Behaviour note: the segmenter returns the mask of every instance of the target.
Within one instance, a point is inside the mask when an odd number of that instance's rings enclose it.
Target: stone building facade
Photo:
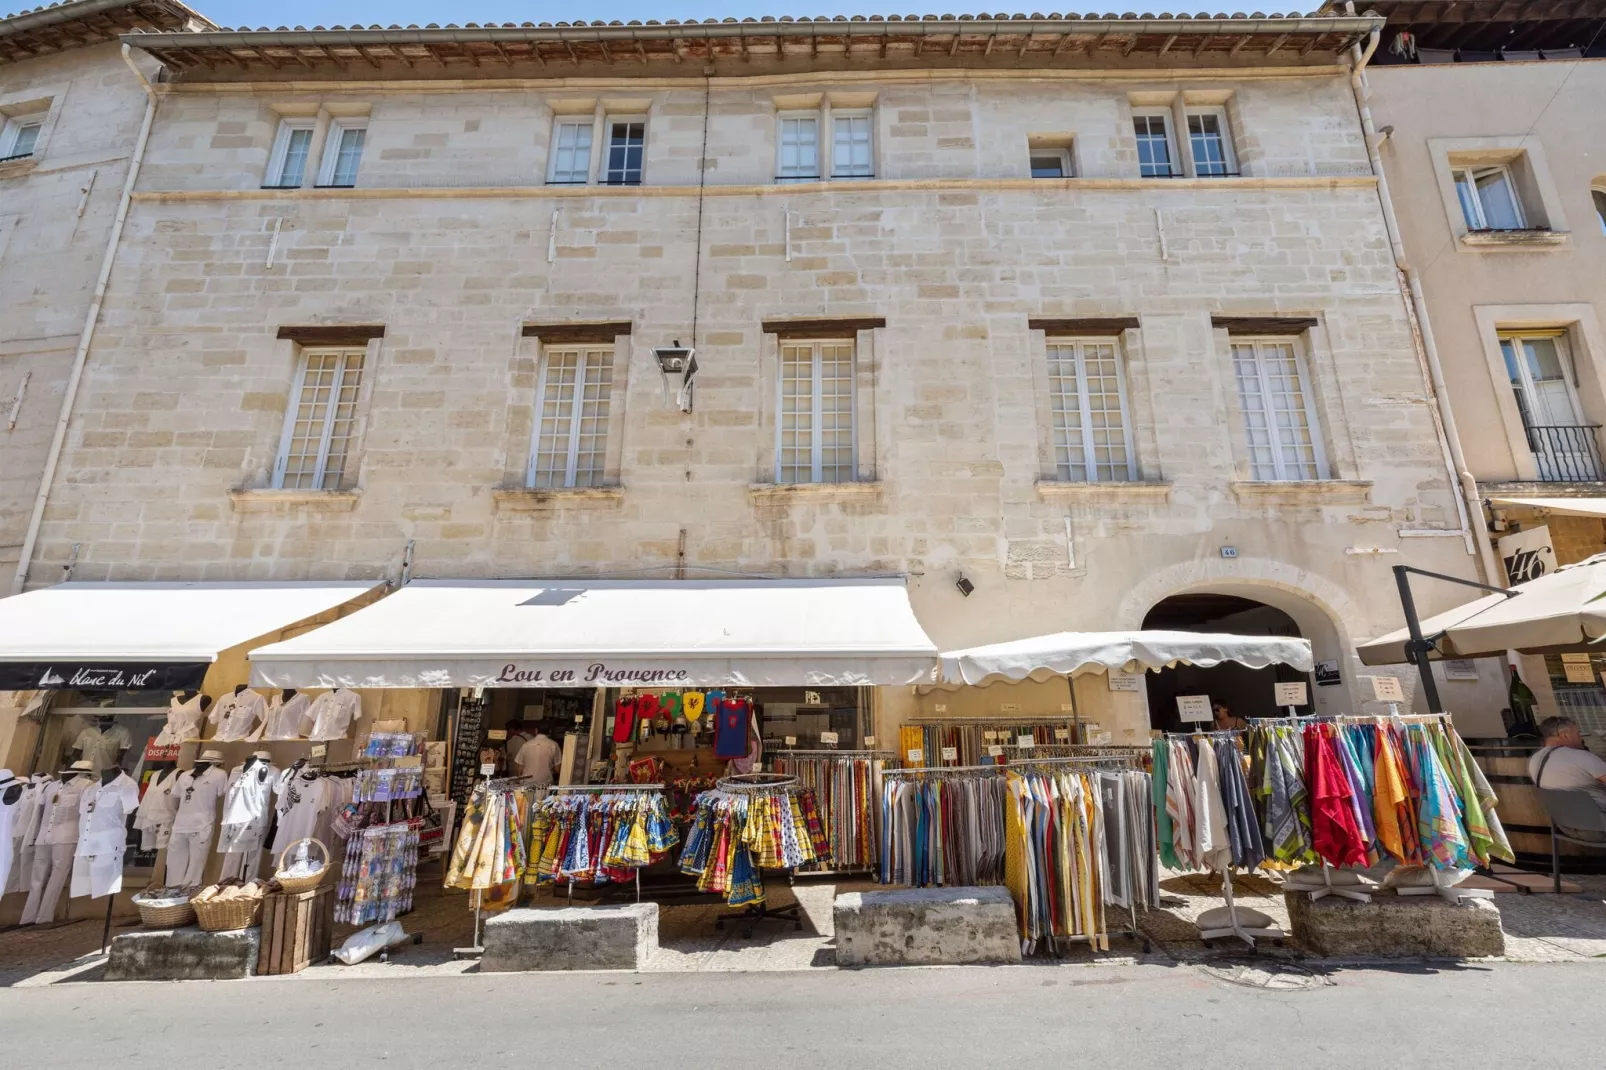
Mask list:
[[[1190,592],[1247,598],[1280,609],[1340,672],[1343,686],[1313,689],[1318,709],[1374,708],[1352,644],[1399,626],[1391,563],[1476,575],[1393,261],[1350,81],[1354,50],[1378,19],[1306,19],[827,22],[397,31],[137,35],[129,38],[162,65],[155,121],[32,563],[30,578],[159,580],[412,577],[907,575],[920,623],[943,649],[1055,631],[1137,628],[1165,598]],[[1123,741],[1146,735],[1145,699],[1081,678],[1077,694]],[[686,413],[653,351],[695,346],[698,370]],[[930,704],[904,688],[882,700],[892,719]],[[1457,592],[1432,591],[1425,610],[1456,604]]]

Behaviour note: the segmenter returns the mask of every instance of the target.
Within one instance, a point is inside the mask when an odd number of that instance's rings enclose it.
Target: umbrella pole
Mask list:
[[[1410,636],[1407,651],[1410,658],[1418,670],[1429,711],[1433,713],[1444,712],[1432,671],[1428,653],[1432,646],[1424,640],[1409,581],[1409,567],[1396,565],[1393,569],[1403,610]]]

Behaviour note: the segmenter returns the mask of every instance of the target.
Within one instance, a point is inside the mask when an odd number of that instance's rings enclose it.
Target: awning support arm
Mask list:
[[[1405,565],[1395,565],[1393,569],[1410,637],[1405,647],[1408,657],[1418,670],[1430,713],[1445,713],[1432,675],[1429,654],[1434,648],[1436,642],[1423,636],[1410,585],[1410,574],[1415,574],[1503,595],[1509,598],[1517,596],[1520,592]]]

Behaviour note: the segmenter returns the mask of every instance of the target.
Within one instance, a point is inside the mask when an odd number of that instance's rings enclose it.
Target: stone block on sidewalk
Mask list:
[[[838,894],[833,912],[838,966],[1020,963],[1021,949],[1013,900],[1003,887],[955,887]]]
[[[139,930],[114,937],[111,945],[105,977],[108,981],[139,980],[209,980],[245,978],[254,974],[261,943],[261,927],[221,932],[209,932],[191,926],[164,930]]]
[[[483,930],[480,972],[554,971],[604,969],[639,969],[658,948],[659,908],[654,902],[613,906],[513,909],[487,919]]]
[[[1378,888],[1368,904],[1332,896],[1313,902],[1305,892],[1284,892],[1290,919],[1290,934],[1295,942],[1316,954],[1329,957],[1429,957],[1472,958],[1502,956],[1506,949],[1499,911],[1488,899],[1464,899],[1456,906],[1437,896],[1402,897]]]

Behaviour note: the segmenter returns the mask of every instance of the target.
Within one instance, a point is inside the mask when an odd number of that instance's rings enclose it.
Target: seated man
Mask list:
[[[1606,812],[1606,761],[1586,749],[1579,727],[1573,719],[1554,715],[1538,725],[1544,746],[1529,759],[1529,776],[1539,788],[1587,791],[1602,810]],[[1600,833],[1584,833],[1583,838],[1600,838]],[[1565,830],[1571,835],[1578,835],[1571,830]]]

